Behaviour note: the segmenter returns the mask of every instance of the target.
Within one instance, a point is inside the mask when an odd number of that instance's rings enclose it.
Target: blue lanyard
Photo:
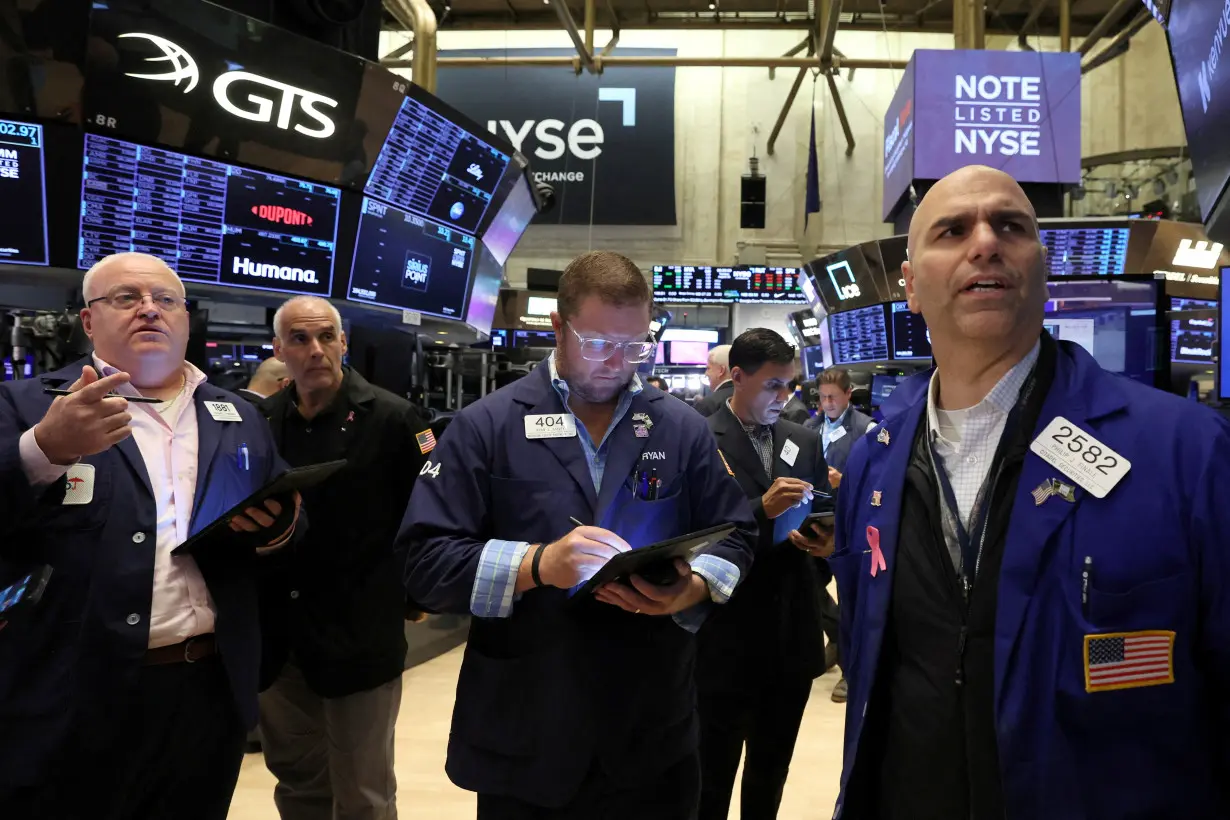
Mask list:
[[[962,579],[964,592],[967,596],[970,588],[976,579],[980,554],[989,520],[989,514],[993,499],[988,497],[1004,459],[1006,446],[1013,432],[1020,423],[1025,405],[1036,386],[1037,378],[1037,362],[1022,388],[1017,402],[1008,415],[989,470],[977,494],[968,529],[962,518],[951,482],[935,449],[929,421],[927,427],[927,445],[934,472],[941,489],[941,497],[952,519],[961,556],[961,566],[956,568]]]

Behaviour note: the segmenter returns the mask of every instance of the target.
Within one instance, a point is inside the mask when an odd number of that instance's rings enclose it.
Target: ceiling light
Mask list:
[[[445,343],[443,340],[440,340],[438,339],[433,341],[435,342],[433,343],[441,345]]]
[[[438,335],[448,335],[449,331],[445,330],[439,330],[441,331],[437,331]]]

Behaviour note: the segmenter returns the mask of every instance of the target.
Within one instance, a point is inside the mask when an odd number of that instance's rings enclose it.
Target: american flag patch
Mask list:
[[[429,429],[416,434],[416,441],[421,452],[424,455],[434,450],[436,444],[436,440],[432,431]]]
[[[1085,636],[1085,675],[1086,689],[1088,693],[1174,683],[1173,655],[1174,631],[1143,631],[1137,632]]]

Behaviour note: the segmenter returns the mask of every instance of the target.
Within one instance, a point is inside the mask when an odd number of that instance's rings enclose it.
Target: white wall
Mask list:
[[[769,264],[797,264],[820,247],[835,248],[891,234],[891,228],[881,222],[883,116],[901,76],[898,70],[858,70],[851,81],[844,72],[837,80],[857,145],[852,156],[845,156],[845,140],[822,78],[816,85],[815,110],[823,208],[804,232],[804,191],[813,79],[808,74],[771,156],[766,155],[766,140],[797,71],[779,70],[771,81],[765,68],[680,68],[676,76],[676,186],[678,226],[661,228],[538,226],[529,231],[507,265],[512,282],[523,281],[526,266],[562,268],[573,255],[591,248],[611,248],[627,254],[642,266],[675,263],[734,263],[740,242],[770,243]],[[1086,156],[1124,149],[1184,144],[1182,122],[1162,29],[1153,22],[1134,40],[1129,54],[1088,74],[1083,83],[1083,152]],[[802,31],[686,31],[623,31],[621,47],[676,47],[680,56],[757,56],[781,54],[798,43]],[[835,46],[850,57],[908,59],[915,48],[952,48],[951,35],[839,31]],[[570,41],[562,31],[440,32],[440,50],[484,48],[570,48]],[[768,185],[766,229],[746,230],[739,228],[739,184],[755,149]],[[384,34],[382,54],[403,42],[401,35]],[[988,47],[1017,48],[1015,41],[991,38]],[[1031,46],[1056,50],[1057,41],[1033,39]],[[605,44],[610,34],[599,30],[594,41]]]

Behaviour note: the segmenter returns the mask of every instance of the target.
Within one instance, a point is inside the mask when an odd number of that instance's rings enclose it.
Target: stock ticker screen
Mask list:
[[[297,294],[330,295],[341,193],[340,189],[87,133],[83,169],[78,266],[85,269],[114,252],[139,251],[155,255],[167,262],[186,281]]]
[[[756,266],[724,267],[712,266],[653,266],[653,294],[656,301],[668,303],[726,304],[731,303],[770,302],[781,304],[807,304],[806,298],[799,283],[802,272],[796,268]]]
[[[347,297],[353,301],[412,310],[453,319],[462,318],[476,239],[472,236],[452,227],[364,196]]]
[[[1042,241],[1047,251],[1046,263],[1049,277],[1119,275],[1125,273],[1130,231],[1128,227],[1081,227],[1049,228],[1043,227],[1040,231]]]
[[[830,336],[834,365],[845,365],[873,361],[889,360],[889,345],[884,305],[875,305],[834,314],[829,317],[830,327]]]
[[[892,302],[891,307],[892,358],[899,360],[929,360],[933,357],[929,333],[922,315],[910,312],[906,302]]]
[[[405,97],[363,192],[405,210],[472,234],[478,233],[492,201],[493,195],[510,161],[509,156],[411,97]]]
[[[1216,358],[1217,324],[1216,312],[1218,306],[1216,300],[1189,299],[1172,297],[1170,301],[1171,316],[1170,324],[1171,362],[1211,366]]]
[[[44,163],[44,132],[40,125],[0,119],[0,201],[4,215],[0,222],[0,263],[31,265],[45,265],[49,264],[46,226],[46,193]]]

